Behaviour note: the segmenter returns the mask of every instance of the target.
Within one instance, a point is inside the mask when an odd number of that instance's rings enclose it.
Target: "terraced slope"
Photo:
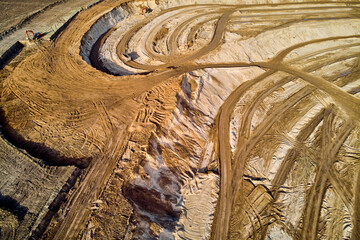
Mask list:
[[[71,239],[81,236],[85,239],[152,239],[347,239],[360,237],[358,204],[359,174],[358,164],[359,152],[360,83],[359,78],[360,35],[359,2],[292,2],[241,4],[226,2],[194,4],[190,1],[178,2],[164,1],[146,2],[105,1],[78,15],[53,44],[42,49],[22,62],[4,82],[2,100],[7,133],[20,135],[13,141],[52,165],[73,165],[86,169],[78,184],[68,195],[55,217],[43,221],[47,228],[42,238]],[[151,6],[153,12],[141,14],[142,8]],[[125,52],[132,57],[129,62],[122,56]]]

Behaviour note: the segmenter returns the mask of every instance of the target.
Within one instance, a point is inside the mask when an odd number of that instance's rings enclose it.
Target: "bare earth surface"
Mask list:
[[[0,2],[1,15],[0,16],[0,31],[1,33],[7,30],[11,27],[15,25],[20,23],[23,19],[35,13],[48,6],[58,1],[54,0],[31,1],[8,1],[4,0]]]
[[[0,21],[1,25],[0,32],[1,36],[0,43],[0,56],[17,41],[26,41],[26,36],[25,31],[30,30],[44,34],[43,38],[48,39],[53,34],[65,23],[73,16],[83,8],[85,9],[89,6],[100,1],[98,0],[83,0],[69,1],[69,0],[47,1],[0,1]],[[30,16],[29,20],[23,21],[23,20]],[[15,30],[10,29],[14,26]],[[18,24],[23,22],[23,24]]]
[[[9,239],[302,239],[360,239],[360,176],[359,171],[360,143],[360,3],[351,1],[293,2],[259,0],[257,4],[237,1],[139,1],[107,0],[80,12],[53,43],[44,39],[30,42],[20,54],[1,71],[1,117],[2,133],[0,171],[2,181],[0,187],[0,238]],[[123,56],[125,52],[131,57],[130,61]],[[148,6],[153,11],[144,13]]]

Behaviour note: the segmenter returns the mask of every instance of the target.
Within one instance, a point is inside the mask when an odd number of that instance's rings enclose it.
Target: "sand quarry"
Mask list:
[[[1,69],[0,208],[0,239],[7,239],[244,239],[360,239],[360,1],[305,1],[165,0],[145,1],[103,0],[81,8],[76,14],[72,15],[53,37],[29,41],[21,40],[21,49]],[[52,5],[19,25],[51,13]],[[2,39],[12,36],[14,29],[1,35]],[[62,1],[63,7],[72,2]]]

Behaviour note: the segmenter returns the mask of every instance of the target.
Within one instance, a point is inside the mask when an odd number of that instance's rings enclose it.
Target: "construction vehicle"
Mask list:
[[[151,13],[152,11],[153,10],[149,7],[143,7],[141,10],[141,14],[145,15],[143,14],[147,13]]]
[[[121,54],[121,58],[126,62],[128,62],[132,60],[131,56],[125,52],[122,52]]]
[[[31,30],[27,30],[25,31],[26,35],[26,36],[29,41],[38,39],[43,35],[39,32],[35,32],[35,33]],[[31,34],[32,34],[32,37],[28,35]]]

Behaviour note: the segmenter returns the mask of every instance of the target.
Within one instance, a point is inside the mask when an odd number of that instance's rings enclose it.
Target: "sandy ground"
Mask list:
[[[12,27],[18,24],[24,19],[39,11],[48,6],[57,2],[56,0],[44,0],[40,1],[0,1],[1,16],[0,21],[1,22],[0,27],[0,34],[8,30]]]
[[[4,21],[0,20],[2,29],[1,31],[2,35],[0,42],[0,56],[17,41],[22,41],[27,45],[25,30],[31,30],[34,32],[40,32],[44,34],[43,38],[48,39],[53,34],[65,23],[79,11],[83,8],[85,9],[99,0],[86,0],[68,1],[64,1],[19,1],[14,2],[6,1],[0,2],[0,8],[3,4],[3,8],[1,8],[2,14]],[[15,30],[8,33],[4,33],[13,27],[17,28]],[[28,17],[31,19],[25,21],[19,27],[19,23]],[[7,14],[12,17],[7,18]],[[40,10],[45,9],[44,12]]]
[[[45,44],[10,71],[2,86],[2,107],[4,114],[4,133],[12,137],[13,144],[41,158],[45,164],[74,166],[85,169],[59,206],[53,218],[43,218],[46,229],[41,234],[43,239],[331,239],[356,239],[360,237],[359,220],[359,124],[360,110],[359,85],[360,21],[358,17],[360,4],[356,2],[279,2],[272,4],[266,1],[241,5],[228,1],[194,3],[190,1],[139,1],[131,2],[108,0],[80,13],[51,45]],[[152,7],[152,13],[142,13],[143,7]],[[125,51],[132,57],[128,62],[122,55]]]

